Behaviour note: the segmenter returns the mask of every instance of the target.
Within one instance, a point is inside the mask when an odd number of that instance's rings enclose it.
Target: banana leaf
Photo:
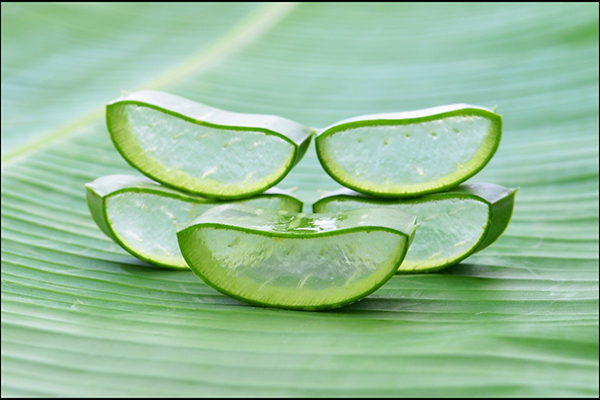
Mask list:
[[[598,396],[598,130],[598,3],[509,4],[271,3],[50,4],[2,3],[2,396],[488,396]],[[96,227],[87,209],[83,184],[105,174],[137,173],[122,160],[110,142],[104,121],[104,105],[124,90],[159,89],[230,111],[279,115],[317,128],[356,115],[411,110],[452,103],[466,103],[494,107],[504,116],[504,134],[498,152],[488,166],[471,180],[520,187],[512,223],[493,246],[440,273],[396,276],[369,297],[353,305],[329,312],[302,312],[252,307],[219,294],[187,271],[175,272],[149,266],[127,254]],[[323,171],[312,148],[279,187],[296,187],[307,212],[321,191],[340,187]]]

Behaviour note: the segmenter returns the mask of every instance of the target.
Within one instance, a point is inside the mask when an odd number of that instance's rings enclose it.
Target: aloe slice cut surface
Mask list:
[[[462,184],[448,192],[434,194],[412,199],[386,200],[372,198],[344,189],[332,193],[313,204],[313,211],[318,212],[337,212],[366,207],[392,208],[416,215],[419,229],[405,259],[397,272],[424,272],[438,270],[457,263],[474,253],[483,249],[495,241],[502,234],[509,224],[514,206],[515,189],[508,189],[498,185],[486,183]]]
[[[303,156],[310,141],[312,130],[290,120],[274,116],[232,113],[214,108],[166,93],[151,91],[143,91],[125,95],[107,106],[107,125],[116,148],[130,164],[151,178],[166,185],[199,195],[222,199],[234,199],[246,197],[262,192],[279,182]]]
[[[489,162],[498,147],[501,136],[501,116],[484,108],[463,104],[459,104],[409,112],[364,116],[342,121],[322,131],[316,138],[316,147],[319,160],[328,174],[342,185],[363,193],[391,197],[406,197],[435,192],[450,188],[464,181],[478,172]]]
[[[222,293],[249,303],[283,308],[311,310],[335,308],[357,301],[371,293],[390,279],[404,258],[415,228],[415,217],[397,210],[370,208],[330,214],[303,214],[232,204],[214,207],[195,219],[177,233],[181,250],[191,269],[205,282]]]
[[[146,178],[128,175],[111,175],[99,178],[86,185],[88,207],[97,225],[112,239],[131,254],[142,260],[161,266],[176,268],[188,268],[179,250],[176,234],[178,224],[184,224],[217,204],[224,203],[185,194],[160,185]],[[264,193],[239,202],[264,207],[298,212],[302,210],[302,202],[284,191],[273,188]]]

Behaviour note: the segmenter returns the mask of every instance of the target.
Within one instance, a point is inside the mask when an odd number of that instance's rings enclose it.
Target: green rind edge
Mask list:
[[[510,193],[498,201],[491,203],[490,211],[491,215],[491,222],[483,240],[482,241],[473,252],[474,253],[478,252],[486,248],[492,244],[504,233],[508,226],[512,217],[514,210],[514,202],[518,189],[512,189]]]

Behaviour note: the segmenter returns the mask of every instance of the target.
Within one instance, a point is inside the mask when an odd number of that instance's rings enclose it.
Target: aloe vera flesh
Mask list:
[[[249,303],[274,307],[310,310],[336,308],[356,301],[375,291],[392,276],[404,258],[415,228],[414,217],[396,210],[364,209],[328,214],[300,214],[232,204],[212,208],[178,231],[178,238],[182,254],[194,272],[208,284],[223,293]]]
[[[376,199],[355,193],[345,189],[332,193],[312,205],[315,212],[336,212],[372,206],[397,209],[417,216],[419,227],[409,251],[398,272],[425,272],[438,270],[460,262],[468,256],[492,244],[506,229],[511,219],[516,191],[498,185],[485,183],[462,184],[451,191],[410,199],[388,200]]]
[[[224,204],[212,200],[184,194],[159,185],[147,178],[125,175],[113,175],[100,178],[86,185],[88,205],[96,222],[103,231],[123,248],[138,258],[156,265],[175,268],[188,268],[182,256],[177,242],[176,231],[178,225],[184,224],[217,204]],[[239,202],[269,208],[291,211],[301,211],[302,203],[292,196],[276,189],[272,189],[266,193]]]
[[[130,164],[151,178],[166,185],[202,196],[223,199],[234,199],[248,197],[268,189],[281,180],[302,157],[309,143],[312,132],[309,128],[283,118],[265,115],[239,114],[220,110],[176,96],[161,92],[145,91],[126,95],[107,106],[107,125],[116,148]]]
[[[385,197],[408,197],[445,190],[457,185],[480,171],[490,160],[498,147],[501,135],[501,117],[489,110],[474,106],[460,104],[411,112],[358,117],[338,123],[322,131],[316,138],[317,155],[327,173],[342,185],[360,192]]]

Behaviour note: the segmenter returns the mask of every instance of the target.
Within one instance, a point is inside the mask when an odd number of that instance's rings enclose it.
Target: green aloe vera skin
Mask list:
[[[217,204],[225,203],[183,193],[163,186],[144,177],[125,175],[111,175],[99,178],[86,185],[87,202],[92,216],[100,229],[128,252],[140,259],[159,266],[174,268],[189,268],[182,256],[177,242],[176,231],[178,224],[184,224]],[[273,188],[264,193],[238,202],[264,207],[298,212],[302,210],[303,204],[288,192]]]
[[[398,269],[398,273],[411,273],[436,271],[457,263],[474,253],[482,250],[498,239],[508,226],[513,212],[516,189],[509,189],[495,184],[485,183],[472,183],[459,186],[450,191],[428,195],[416,198],[389,200],[370,197],[345,189],[333,192],[313,204],[313,212],[338,212],[367,207],[378,207],[396,209],[416,215],[419,229],[404,261]]]
[[[353,118],[335,124],[321,131],[315,139],[318,157],[325,171],[340,184],[356,191],[382,197],[412,197],[447,190],[459,184],[479,172],[490,160],[499,146],[502,128],[501,116],[488,109],[464,104],[457,104],[409,112],[371,115]]]
[[[107,126],[114,145],[127,162],[147,176],[165,185],[194,194],[217,199],[237,199],[249,197],[262,192],[280,182],[302,158],[310,142],[312,130],[297,123],[280,117],[267,115],[240,114],[221,110],[170,94],[156,91],[142,91],[124,95],[106,106]]]
[[[391,278],[404,258],[416,228],[414,216],[392,209],[370,208],[323,214],[304,214],[253,207],[248,205],[230,204],[212,208],[179,230],[177,234],[181,251],[191,269],[206,283],[226,295],[251,304],[289,309],[314,310],[337,308],[359,300],[374,291]]]

